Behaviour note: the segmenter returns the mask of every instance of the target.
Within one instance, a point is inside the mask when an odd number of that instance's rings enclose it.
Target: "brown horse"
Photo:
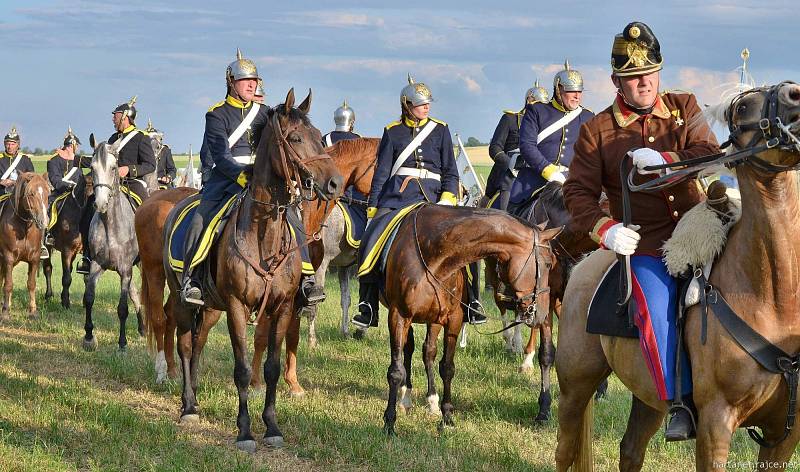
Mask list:
[[[30,318],[38,317],[35,293],[36,287],[36,276],[40,260],[40,251],[43,233],[49,223],[48,202],[50,187],[46,176],[33,173],[21,173],[12,189],[9,197],[0,204],[0,275],[3,285],[3,305],[0,314],[0,322],[7,320],[10,315],[10,308],[13,285],[13,267],[20,262],[28,262],[28,273],[27,286],[29,298],[28,313]]]
[[[265,443],[274,446],[283,445],[283,435],[278,427],[275,408],[277,384],[280,372],[280,358],[283,339],[295,314],[295,300],[301,277],[301,263],[298,243],[293,239],[285,214],[314,194],[326,200],[338,197],[342,190],[343,180],[321,145],[321,135],[307,117],[311,101],[310,93],[298,108],[294,108],[294,93],[292,89],[287,95],[285,103],[269,110],[267,123],[262,132],[249,185],[238,207],[233,210],[218,242],[209,255],[209,272],[218,296],[207,296],[207,308],[226,312],[229,332],[235,360],[234,379],[239,399],[237,448],[254,452],[256,445],[251,432],[248,408],[248,391],[252,370],[248,361],[246,327],[247,320],[253,312],[271,320],[268,338],[268,354],[263,368],[267,387],[262,418],[266,425]],[[196,396],[198,363],[201,352],[197,343],[199,326],[203,321],[197,317],[198,310],[174,301],[180,289],[180,277],[165,265],[177,329],[179,353],[183,375],[181,421],[197,421],[198,407]],[[173,221],[176,212],[174,208],[166,220]],[[170,248],[164,247],[165,261]]]
[[[452,426],[451,382],[455,372],[454,359],[456,341],[462,326],[466,299],[464,267],[470,263],[487,258],[497,258],[501,278],[508,286],[518,313],[530,315],[536,325],[544,321],[549,305],[548,273],[553,262],[549,242],[560,230],[531,227],[520,220],[497,210],[445,207],[434,205],[425,205],[411,212],[401,224],[386,258],[384,301],[388,309],[387,321],[390,335],[391,362],[388,371],[389,397],[384,416],[384,433],[393,436],[399,389],[408,375],[413,350],[412,323],[444,326],[445,338],[442,358],[439,365],[439,372],[443,382],[443,394],[441,400],[442,426]],[[429,395],[430,399],[432,362],[435,357],[435,336],[439,330],[429,330],[426,342],[426,368],[429,374]]]
[[[737,170],[742,202],[742,218],[729,235],[727,245],[713,267],[709,281],[742,320],[769,341],[794,356],[800,349],[800,272],[800,241],[793,235],[800,230],[800,198],[796,174],[788,171],[800,161],[800,152],[792,139],[800,130],[800,86],[789,82],[772,87],[756,89],[734,98],[724,115],[732,134],[733,145],[746,153]],[[590,469],[592,409],[589,399],[600,380],[613,371],[634,395],[627,429],[620,446],[620,470],[641,470],[648,441],[662,423],[667,403],[659,401],[636,339],[606,337],[586,333],[586,316],[591,296],[614,255],[608,251],[597,251],[579,265],[567,286],[560,325],[556,366],[561,392],[559,410],[559,438],[556,454],[557,470],[566,471],[574,462],[578,468]],[[702,316],[699,305],[689,311],[685,328],[685,342],[691,360],[695,402],[698,410],[696,454],[696,470],[724,470],[733,432],[741,426],[760,426],[769,445],[760,447],[758,469],[783,469],[800,439],[800,429],[795,427],[783,436],[787,421],[788,392],[782,376],[768,371],[747,355],[713,313],[707,317],[707,342],[701,342]],[[780,134],[779,145],[766,150],[765,142]],[[793,416],[798,405],[791,405]]]
[[[69,293],[72,281],[72,270],[75,257],[81,250],[82,242],[79,227],[82,209],[86,203],[88,197],[92,195],[93,190],[90,176],[83,176],[77,178],[77,184],[67,197],[55,203],[59,208],[56,222],[51,222],[52,226],[50,231],[53,237],[53,245],[48,247],[52,258],[53,249],[60,251],[62,266],[62,289],[60,297],[62,307],[70,309],[70,298]],[[49,258],[42,261],[42,266],[46,282],[45,300],[51,299],[53,295],[52,282],[52,263]]]

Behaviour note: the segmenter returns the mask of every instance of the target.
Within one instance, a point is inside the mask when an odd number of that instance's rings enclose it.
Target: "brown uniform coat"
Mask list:
[[[606,229],[622,220],[622,189],[619,175],[620,163],[628,151],[646,146],[660,152],[669,163],[719,152],[718,144],[699,108],[694,95],[686,93],[665,93],[660,95],[650,115],[641,116],[629,110],[618,96],[613,105],[604,110],[582,126],[578,140],[574,148],[575,153],[564,188],[565,203],[573,218],[573,225],[579,230],[586,231],[599,243]],[[640,226],[641,239],[635,254],[661,255],[660,248],[670,236],[677,222],[684,213],[705,197],[694,179],[689,179],[663,191],[632,193],[631,198],[632,223]],[[597,204],[602,191],[606,191],[610,204],[610,218]]]

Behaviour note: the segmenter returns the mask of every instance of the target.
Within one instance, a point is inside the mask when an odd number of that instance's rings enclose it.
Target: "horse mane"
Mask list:
[[[274,107],[268,109],[268,114],[271,118],[273,114],[277,113],[282,116],[286,117],[293,121],[301,121],[304,125],[308,126],[312,126],[310,119],[307,114],[304,113],[297,108],[291,108],[287,114],[285,104],[279,104]]]
[[[562,185],[557,182],[553,181],[546,184],[541,191],[538,197],[542,204],[548,208],[552,208],[561,211],[567,211],[565,204]]]
[[[365,138],[361,138],[349,140],[341,140],[331,146],[326,148],[327,153],[332,157],[337,157],[341,154],[345,154],[358,155],[367,152],[373,152],[380,142],[380,138],[373,138],[367,137]]]

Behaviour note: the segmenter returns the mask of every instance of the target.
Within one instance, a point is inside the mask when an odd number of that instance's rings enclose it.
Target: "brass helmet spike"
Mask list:
[[[129,106],[131,107],[135,104],[138,97],[137,95],[134,95],[128,103]]]
[[[408,84],[414,84],[415,82],[412,76],[408,72],[407,81],[408,79]]]
[[[240,48],[237,47],[236,54],[236,59],[239,60],[243,59],[242,52],[241,54]]]
[[[6,134],[4,138],[4,142],[7,141],[15,141],[18,143],[20,142],[20,138],[17,129],[15,125],[12,125],[10,131]]]
[[[343,102],[342,108],[348,108],[348,105],[346,99],[344,99]]]
[[[565,58],[564,66],[564,70],[570,70],[570,65],[568,59]]]

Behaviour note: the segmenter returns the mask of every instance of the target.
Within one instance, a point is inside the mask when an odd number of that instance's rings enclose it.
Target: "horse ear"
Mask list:
[[[312,91],[310,88],[307,96],[298,108],[299,110],[305,114],[308,114],[310,110],[311,103],[312,97]]]
[[[541,232],[545,230],[546,229],[549,222],[549,219],[539,223],[535,224],[536,228]]]
[[[294,90],[295,89],[291,88],[287,95],[286,99],[284,103],[285,109],[286,114],[288,114],[294,106],[295,99]]]
[[[560,234],[564,228],[564,226],[560,226],[560,227],[548,229],[541,232],[540,237],[540,242],[545,243],[551,240]]]
[[[89,143],[90,145],[93,149],[96,148],[96,141],[93,133],[91,133],[90,136]]]

